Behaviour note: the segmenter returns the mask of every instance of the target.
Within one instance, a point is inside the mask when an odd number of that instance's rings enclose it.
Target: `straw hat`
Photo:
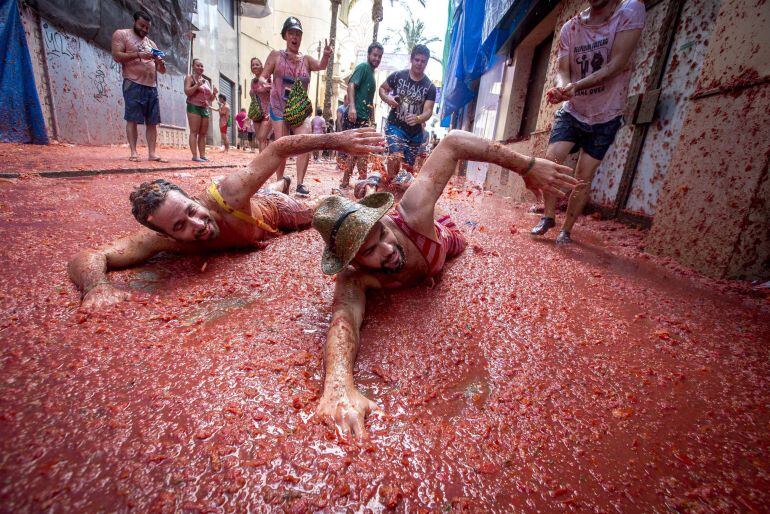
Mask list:
[[[326,198],[318,207],[313,218],[312,225],[322,236],[326,244],[322,260],[322,271],[326,274],[332,275],[339,272],[352,261],[371,230],[374,226],[388,211],[393,206],[394,198],[391,193],[379,192],[367,196],[358,202],[336,195]]]

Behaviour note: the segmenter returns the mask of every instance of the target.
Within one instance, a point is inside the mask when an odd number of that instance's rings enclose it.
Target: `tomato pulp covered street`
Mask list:
[[[66,276],[66,261],[82,248],[97,246],[136,229],[127,199],[132,187],[150,176],[137,174],[65,179],[26,178],[0,182],[0,229],[4,241],[0,366],[0,503],[10,511],[234,511],[282,508],[286,511],[464,509],[491,511],[575,509],[601,511],[760,511],[770,500],[768,445],[770,303],[743,283],[710,280],[642,253],[642,233],[616,223],[586,218],[579,223],[580,242],[564,249],[526,234],[535,217],[508,200],[454,185],[439,203],[467,233],[470,244],[436,282],[408,290],[370,295],[355,376],[363,393],[382,405],[384,413],[367,420],[368,441],[341,440],[313,415],[322,388],[322,350],[330,316],[333,281],[319,272],[323,240],[312,230],[290,234],[257,251],[182,257],[160,256],[141,267],[113,273],[109,278],[136,297],[93,316],[79,311],[79,295]],[[189,173],[166,172],[166,176],[192,193],[226,170],[200,170]],[[328,164],[310,164],[311,184],[319,191],[339,182]]]

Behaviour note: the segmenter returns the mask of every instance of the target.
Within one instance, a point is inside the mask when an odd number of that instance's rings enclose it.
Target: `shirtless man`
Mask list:
[[[384,138],[369,128],[333,134],[301,135],[281,138],[269,146],[252,161],[248,169],[235,172],[206,188],[199,197],[190,197],[177,186],[162,179],[140,185],[131,195],[132,211],[136,219],[146,227],[130,235],[107,244],[96,250],[85,250],[76,255],[68,264],[69,277],[83,292],[82,308],[92,310],[119,302],[129,297],[128,293],[111,285],[107,278],[108,270],[136,265],[161,252],[196,253],[237,248],[259,247],[261,241],[278,235],[283,231],[302,229],[309,226],[312,218],[312,206],[301,203],[278,191],[288,191],[289,179],[283,179],[265,189],[261,189],[269,177],[286,158],[324,148],[332,148],[355,154],[381,153],[384,149]]]
[[[224,149],[224,153],[228,153],[230,145],[229,138],[229,128],[231,123],[230,118],[230,108],[225,95],[219,94],[218,96],[219,108],[214,110],[218,111],[219,115],[219,128],[223,143]]]
[[[430,155],[420,173],[406,192],[394,212],[388,214],[394,202],[392,194],[383,192],[374,193],[357,202],[338,196],[327,197],[319,205],[313,218],[313,227],[321,233],[326,245],[322,262],[323,273],[337,274],[332,317],[325,347],[325,376],[324,391],[316,413],[333,420],[343,434],[352,433],[359,437],[363,436],[365,416],[378,406],[357,390],[353,377],[353,367],[359,343],[359,332],[363,319],[367,289],[413,286],[440,273],[447,259],[462,252],[466,245],[465,239],[447,215],[435,220],[435,205],[456,168],[459,159],[493,163],[521,174],[526,185],[539,196],[543,193],[563,195],[579,183],[567,174],[573,170],[547,160],[524,156],[500,145],[467,132],[455,130],[449,133]]]

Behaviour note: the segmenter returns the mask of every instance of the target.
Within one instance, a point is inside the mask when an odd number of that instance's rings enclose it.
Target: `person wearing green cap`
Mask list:
[[[368,289],[408,287],[416,285],[441,272],[447,259],[462,252],[466,245],[465,238],[447,215],[435,220],[435,206],[460,160],[494,163],[521,175],[527,187],[539,197],[544,193],[560,196],[577,185],[577,181],[566,174],[573,170],[547,160],[524,156],[506,147],[467,132],[456,130],[449,133],[434,150],[396,208],[392,210],[394,199],[390,193],[380,192],[371,194],[356,202],[340,196],[331,196],[321,201],[314,214],[312,225],[322,236],[326,244],[322,259],[322,269],[325,274],[337,274],[333,312],[325,348],[325,373],[324,392],[317,408],[318,414],[334,421],[340,432],[363,437],[365,417],[378,406],[358,391],[353,381],[353,370]]]

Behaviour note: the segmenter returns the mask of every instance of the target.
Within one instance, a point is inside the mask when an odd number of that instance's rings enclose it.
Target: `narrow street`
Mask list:
[[[242,512],[257,504],[294,513],[315,510],[483,511],[758,512],[770,504],[769,415],[770,367],[770,301],[746,282],[712,280],[643,252],[644,233],[615,222],[581,217],[570,248],[556,247],[552,235],[534,240],[527,231],[540,217],[506,198],[453,184],[440,203],[470,238],[467,251],[450,263],[436,284],[370,296],[355,375],[362,392],[382,406],[385,414],[370,417],[368,442],[342,441],[313,415],[322,386],[322,351],[331,310],[333,280],[319,272],[323,240],[312,230],[286,235],[258,251],[187,257],[161,256],[140,267],[112,273],[109,279],[135,294],[133,300],[91,317],[79,311],[79,294],[66,275],[66,261],[81,249],[100,245],[137,229],[127,198],[134,184],[157,177],[146,173],[51,179],[31,175],[0,180],[0,230],[5,271],[0,301],[0,381],[0,510],[6,512],[68,512],[125,511]],[[194,194],[229,169],[203,169],[159,173]],[[326,194],[340,180],[331,163],[310,163],[308,185],[314,194]],[[94,161],[73,157],[54,169],[98,169]]]

